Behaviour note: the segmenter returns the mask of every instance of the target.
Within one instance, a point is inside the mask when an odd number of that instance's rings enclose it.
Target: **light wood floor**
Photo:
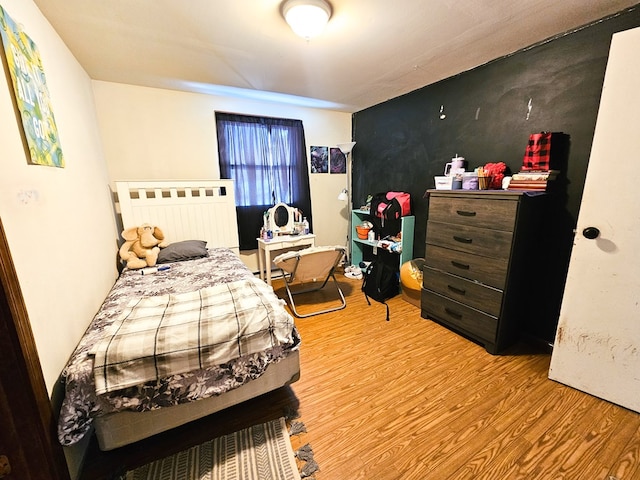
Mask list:
[[[521,344],[501,356],[491,356],[480,346],[420,316],[419,309],[398,296],[390,300],[391,321],[385,322],[385,306],[374,302],[369,307],[360,291],[360,281],[347,279],[338,274],[349,304],[344,310],[295,321],[302,336],[301,357],[301,379],[293,385],[155,438],[111,452],[99,452],[93,445],[82,479],[108,478],[120,469],[130,468],[241,427],[280,416],[284,407],[296,408],[308,432],[293,441],[295,447],[310,442],[321,470],[315,474],[316,480],[513,479],[630,480],[640,478],[640,415],[547,379],[550,356]],[[274,281],[274,288],[285,299],[281,281]]]

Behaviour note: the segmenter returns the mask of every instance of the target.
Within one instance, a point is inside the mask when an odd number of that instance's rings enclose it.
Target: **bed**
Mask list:
[[[165,270],[144,274],[139,270],[123,270],[72,355],[62,375],[66,391],[57,425],[61,445],[72,446],[94,429],[101,450],[111,450],[175,427],[297,381],[300,372],[299,349],[300,340],[291,316],[269,286],[255,277],[239,258],[233,185],[231,180],[169,182],[116,182],[117,200],[124,228],[147,222],[161,227],[171,243],[161,261]],[[137,336],[128,336],[132,331],[149,329],[154,326],[151,345]],[[191,334],[184,336],[185,331],[195,331],[199,341],[194,343]],[[245,335],[238,335],[239,324]],[[189,312],[196,312],[197,322]],[[188,348],[176,340],[183,339]]]

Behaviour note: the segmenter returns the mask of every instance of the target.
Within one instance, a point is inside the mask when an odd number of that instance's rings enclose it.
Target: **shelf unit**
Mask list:
[[[358,238],[356,230],[357,226],[370,219],[370,212],[367,210],[361,210],[357,209],[352,211],[351,226],[351,260],[352,264],[357,265],[365,258],[365,252],[372,251],[375,256],[375,249],[377,246],[377,241],[371,241]],[[415,216],[403,216],[401,224],[401,242],[402,250],[399,254],[399,266],[401,266],[406,262],[413,259],[413,245],[415,221]]]

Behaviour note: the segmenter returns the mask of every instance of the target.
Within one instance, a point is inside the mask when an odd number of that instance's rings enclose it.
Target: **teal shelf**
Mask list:
[[[352,264],[357,265],[363,260],[365,251],[372,251],[377,245],[376,241],[363,240],[358,238],[356,230],[357,226],[370,219],[369,211],[361,210],[352,210],[351,227],[351,252]],[[402,217],[401,228],[401,242],[402,250],[398,255],[400,256],[399,261],[400,266],[406,262],[413,259],[413,245],[415,221],[415,216],[406,216]]]

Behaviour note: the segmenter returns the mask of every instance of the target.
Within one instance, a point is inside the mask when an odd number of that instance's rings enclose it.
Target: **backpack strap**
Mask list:
[[[385,305],[386,309],[386,321],[390,321],[389,307],[386,301],[384,302],[380,302],[383,303]],[[371,304],[368,297],[366,293],[365,294],[365,299],[366,299],[369,306],[371,305]]]
[[[362,285],[361,287],[361,291],[363,292],[368,305],[370,306],[371,304],[367,295],[365,288],[368,278],[368,274],[370,273],[370,269],[369,266],[365,272],[364,272]]]

